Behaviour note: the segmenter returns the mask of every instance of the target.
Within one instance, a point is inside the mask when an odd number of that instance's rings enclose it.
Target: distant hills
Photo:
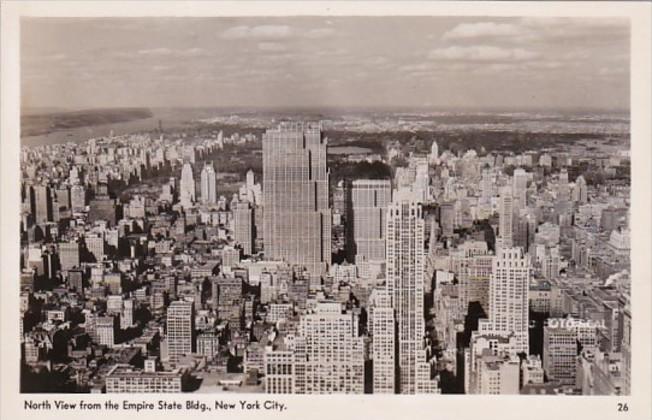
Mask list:
[[[146,108],[112,108],[110,109],[98,109],[62,112],[41,112],[37,113],[29,112],[24,112],[21,116],[21,136],[32,136],[41,135],[63,130],[107,124],[123,122],[149,118],[153,116],[152,112]]]

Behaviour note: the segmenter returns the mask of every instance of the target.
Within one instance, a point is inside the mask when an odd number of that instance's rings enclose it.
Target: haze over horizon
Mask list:
[[[358,108],[363,109],[500,109],[504,110],[575,109],[629,110],[629,25],[626,19],[423,17],[263,17],[249,18],[24,18],[21,23],[21,72],[22,104],[26,108],[80,109],[122,107],[182,107],[280,109]]]

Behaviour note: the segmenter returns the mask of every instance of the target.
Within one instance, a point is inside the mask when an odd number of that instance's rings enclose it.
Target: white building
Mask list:
[[[201,199],[202,203],[207,204],[217,204],[216,176],[214,168],[212,163],[205,165],[202,170],[200,176],[201,195]]]
[[[529,346],[528,330],[529,326],[528,295],[530,273],[530,266],[528,258],[524,256],[521,248],[504,248],[499,250],[493,260],[489,291],[490,322],[493,330],[507,334],[514,333],[516,340],[517,351],[529,353]]]
[[[182,207],[191,207],[194,202],[195,202],[196,198],[195,184],[192,167],[190,163],[186,162],[183,166],[181,175],[180,186],[180,199]]]

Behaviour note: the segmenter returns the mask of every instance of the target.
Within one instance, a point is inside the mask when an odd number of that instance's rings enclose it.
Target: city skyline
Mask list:
[[[606,18],[353,17],[270,17],[266,18],[25,18],[22,22],[22,106],[71,109],[132,106],[155,107],[368,108],[478,108],[569,109],[589,107],[621,110],[629,108],[629,25],[626,19]],[[290,88],[294,93],[290,99],[282,94]],[[93,88],[92,97],[83,93]]]
[[[408,17],[23,19],[23,99],[55,92],[59,107],[76,104],[129,105],[125,108],[25,116],[21,151],[20,266],[21,390],[106,393],[161,392],[304,394],[466,394],[631,395],[631,187],[630,121],[626,115],[563,112],[577,106],[625,106],[628,95],[629,22],[619,19]],[[380,107],[391,111],[375,113],[250,113],[242,104],[253,107]],[[455,106],[516,107],[518,112],[455,113]],[[446,107],[444,113],[401,113],[399,107]],[[201,107],[210,102],[229,109],[181,112],[179,106]],[[174,106],[167,112],[141,108],[151,101]],[[552,106],[554,113],[525,112],[525,106]]]

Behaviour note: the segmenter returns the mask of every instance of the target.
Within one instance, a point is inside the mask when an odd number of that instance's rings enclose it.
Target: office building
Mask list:
[[[182,207],[186,208],[191,207],[196,200],[195,182],[193,174],[193,170],[192,166],[189,162],[185,162],[182,168],[180,183],[180,202]]]
[[[421,205],[413,201],[396,197],[388,207],[386,252],[387,263],[386,272],[387,291],[391,297],[391,303],[394,308],[397,326],[397,364],[398,374],[397,393],[414,394],[431,384],[429,377],[430,367],[425,358],[425,351],[423,347],[423,338],[425,329],[424,314],[424,274],[425,270],[424,235],[425,226]],[[426,383],[422,381],[427,378]]]
[[[395,381],[396,377],[395,342],[395,326],[394,311],[391,305],[391,299],[385,288],[380,288],[373,291],[370,300],[372,302],[369,312],[369,329],[372,341],[371,355],[373,368],[372,372],[373,390],[373,394],[382,393],[395,393],[396,389]]]
[[[578,348],[577,333],[574,329],[555,324],[544,326],[543,343],[543,368],[549,381],[556,381],[563,385],[571,385],[575,383],[576,375],[576,361],[578,354]]]
[[[351,186],[351,201],[353,237],[353,249],[356,263],[364,261],[383,261],[385,257],[385,221],[387,205],[391,202],[391,180],[354,180]]]
[[[84,187],[80,185],[73,185],[70,190],[71,206],[73,212],[84,212],[86,205],[86,192]]]
[[[74,241],[68,242],[63,242],[59,244],[59,258],[60,266],[61,270],[66,271],[75,268],[79,267],[80,263],[80,246],[78,242]]]
[[[452,237],[454,233],[455,221],[455,206],[453,202],[445,202],[440,204],[439,209],[439,223],[441,231],[441,235],[444,237]]]
[[[524,209],[527,205],[527,189],[528,175],[526,171],[521,168],[518,168],[514,170],[512,181],[513,201],[514,208],[517,210]]]
[[[100,262],[104,260],[105,252],[105,247],[104,234],[101,232],[90,232],[84,236],[84,241],[87,249],[90,254],[94,257],[96,262]]]
[[[295,356],[293,351],[283,350],[275,350],[267,349],[264,354],[265,392],[269,394],[288,394],[295,393]]]
[[[53,203],[50,186],[45,185],[33,185],[34,197],[34,216],[36,224],[43,224],[53,220]]]
[[[217,202],[216,178],[216,174],[212,163],[205,165],[202,170],[200,176],[201,198],[202,203],[207,204],[216,204]]]
[[[253,251],[254,236],[253,233],[253,211],[250,203],[241,201],[242,202],[233,202],[231,209],[233,216],[233,233],[235,242],[240,246],[244,255],[252,255]]]
[[[529,353],[529,341],[528,334],[529,326],[528,295],[530,275],[530,267],[528,258],[523,253],[521,248],[503,248],[498,250],[493,260],[489,289],[489,302],[490,320],[493,331],[508,334],[514,334],[516,341],[516,351]]]
[[[295,393],[303,394],[364,393],[364,370],[363,339],[358,332],[358,318],[353,312],[343,312],[342,304],[338,302],[321,302],[316,305],[314,313],[307,313],[301,317],[299,325],[299,335],[295,340]]]
[[[499,227],[498,236],[496,240],[496,248],[504,247],[505,248],[511,248],[513,245],[513,230],[514,208],[514,200],[511,187],[504,187],[500,190],[499,205]]]
[[[322,136],[320,124],[282,123],[277,128],[268,130],[263,136],[263,184],[265,257],[272,260],[284,260],[292,264],[305,267],[313,277],[319,278],[326,270],[331,261],[331,213],[328,194],[329,174],[326,163],[326,141]]]
[[[95,329],[97,336],[97,342],[101,345],[105,345],[110,347],[115,344],[115,335],[117,327],[116,320],[113,316],[106,316],[102,317],[97,317],[95,320]]]
[[[194,326],[194,314],[192,302],[175,301],[170,304],[167,310],[167,338],[168,354],[169,358],[172,363],[178,362],[180,358],[193,352]]]

